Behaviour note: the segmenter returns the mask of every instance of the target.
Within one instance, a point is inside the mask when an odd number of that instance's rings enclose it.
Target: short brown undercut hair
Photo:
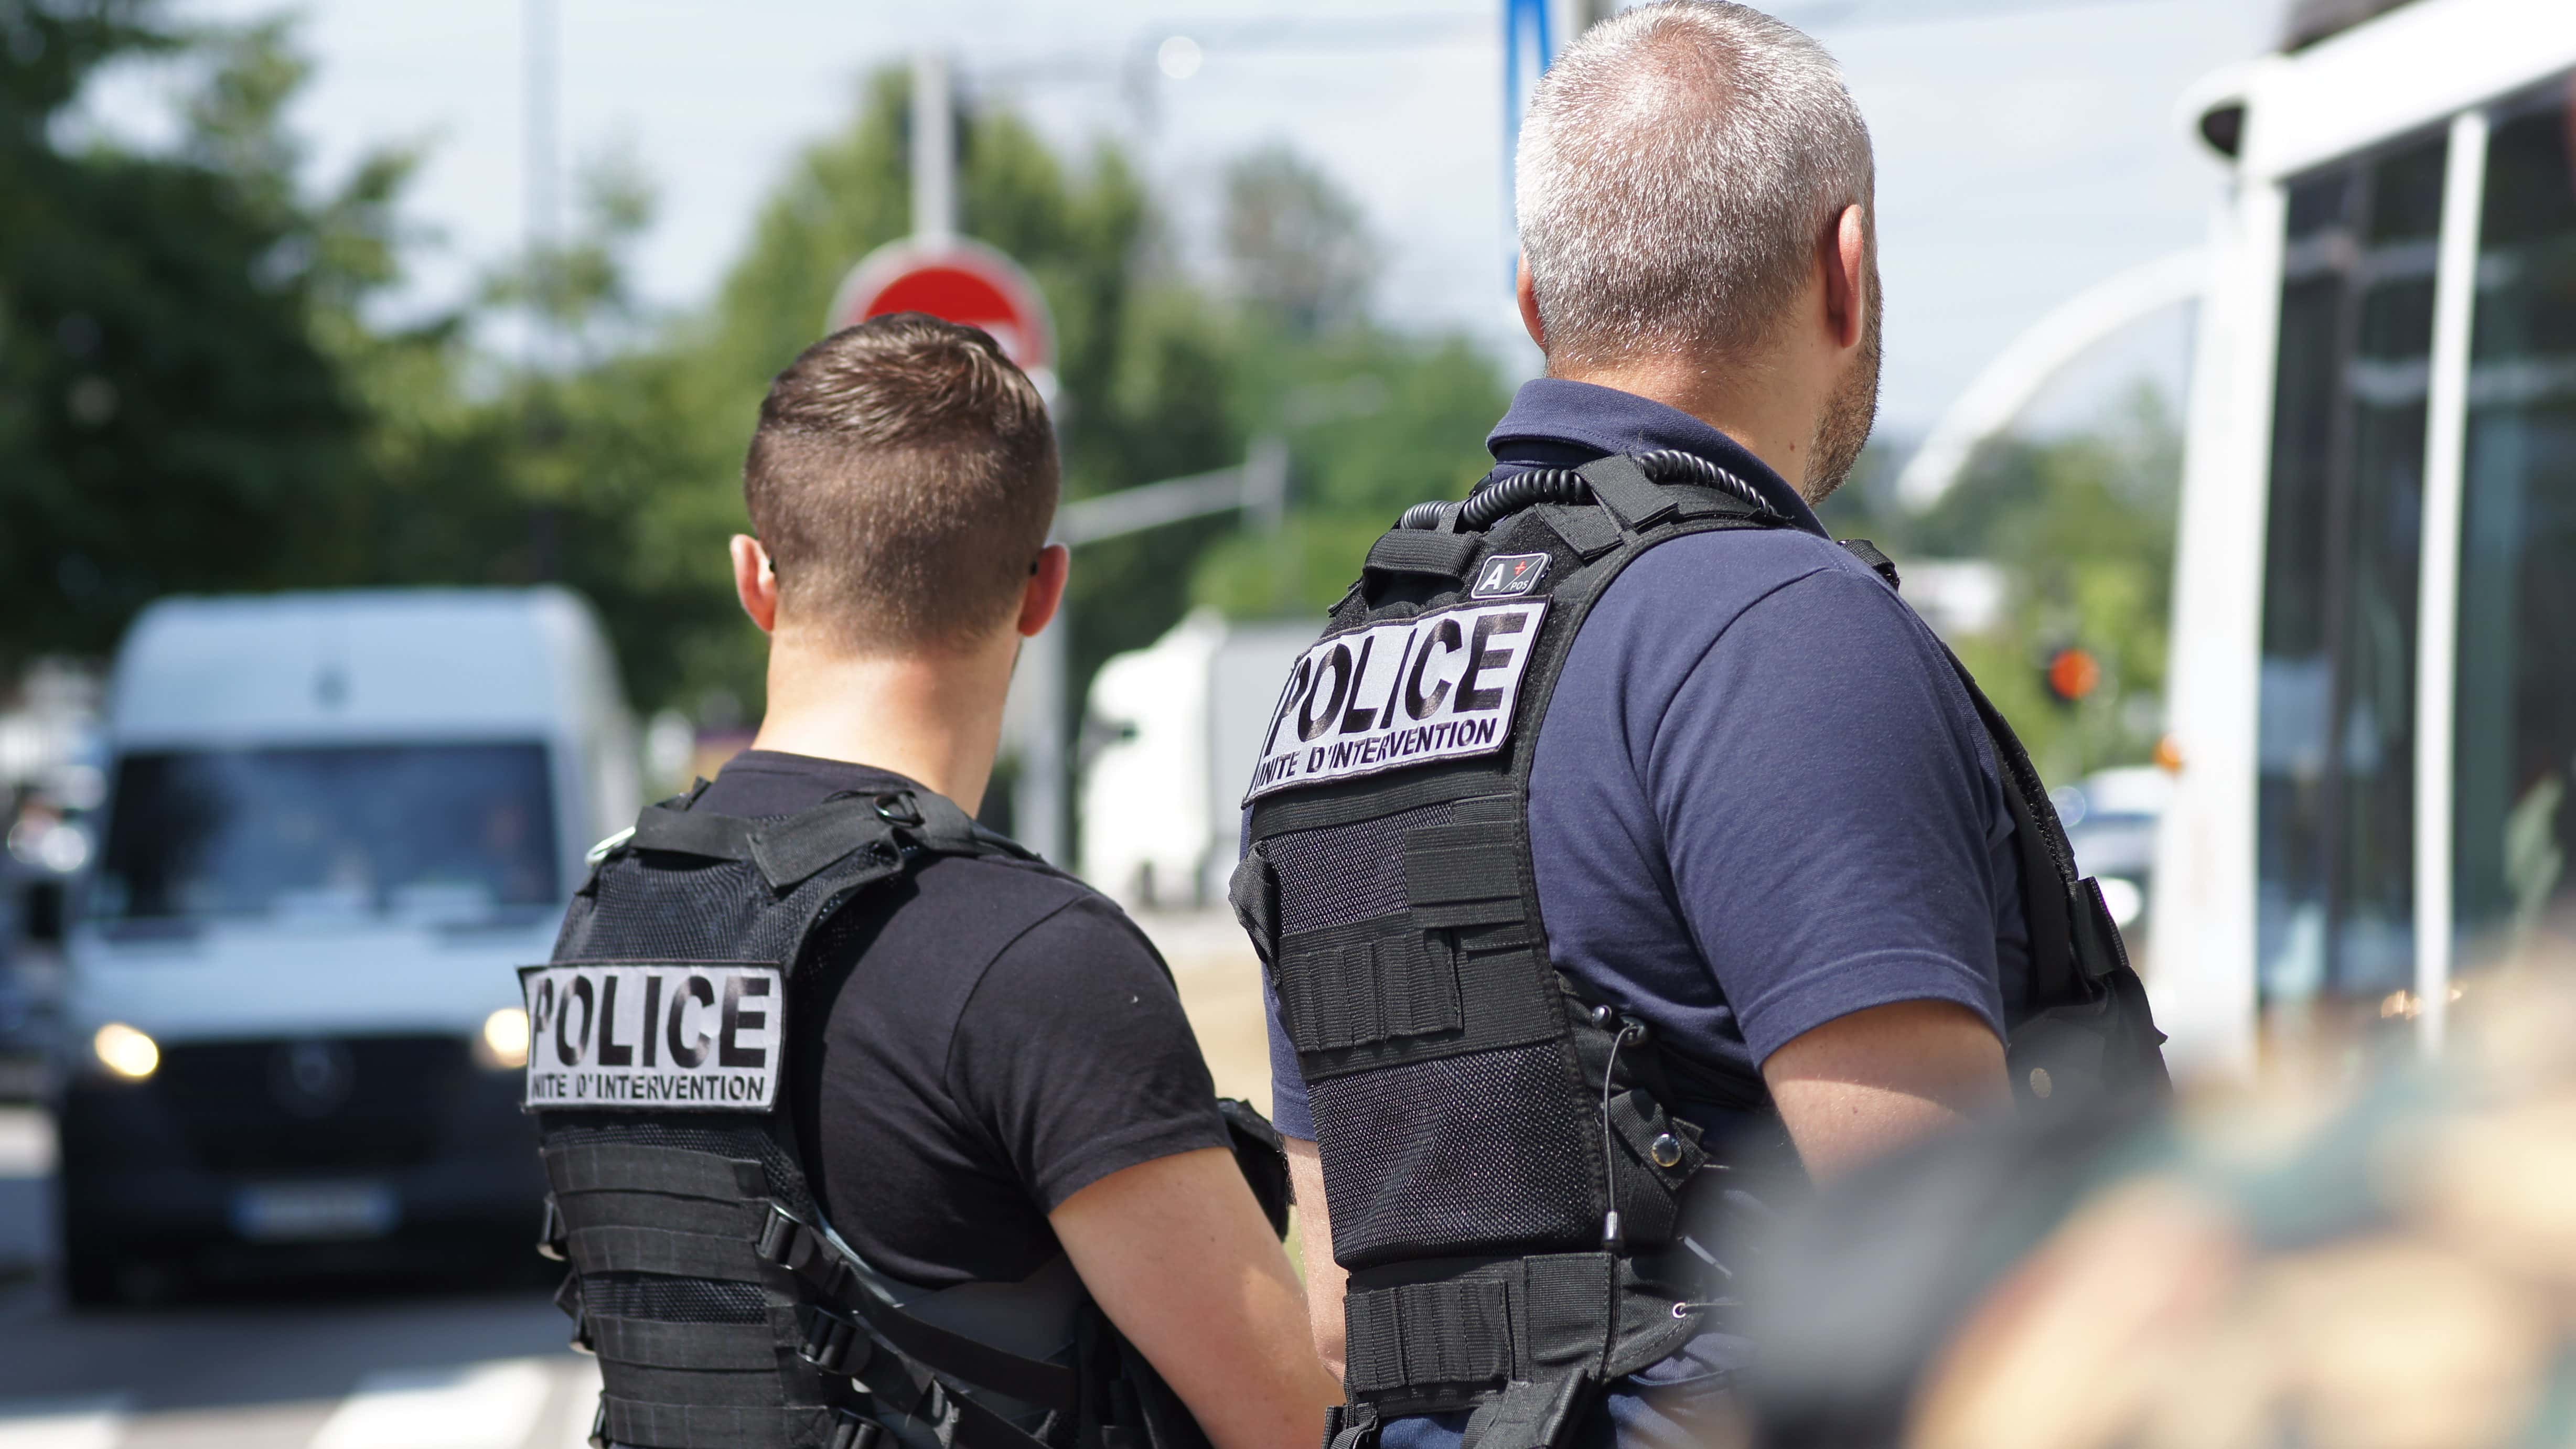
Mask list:
[[[773,381],[744,464],[744,494],[751,522],[776,567],[783,608],[802,624],[826,629],[854,652],[880,653],[964,643],[1009,619],[1052,523],[1059,491],[1059,463],[1045,403],[1034,385],[986,333],[914,312],[873,318],[812,345]]]

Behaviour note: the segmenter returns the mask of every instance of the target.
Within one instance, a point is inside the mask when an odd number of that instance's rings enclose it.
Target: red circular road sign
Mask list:
[[[830,314],[829,328],[836,331],[878,315],[915,310],[989,332],[1015,364],[1036,377],[1052,367],[1054,340],[1051,319],[1042,296],[1026,272],[1000,251],[970,239],[952,238],[930,243],[909,239],[887,244],[860,262],[842,283]]]

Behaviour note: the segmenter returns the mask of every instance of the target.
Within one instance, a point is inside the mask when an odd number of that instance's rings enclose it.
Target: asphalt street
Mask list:
[[[159,1449],[573,1449],[587,1441],[598,1380],[592,1361],[565,1348],[567,1322],[540,1291],[339,1285],[263,1295],[197,1296],[166,1307],[75,1315],[62,1307],[51,1283],[50,1125],[39,1111],[0,1108],[0,1449]]]

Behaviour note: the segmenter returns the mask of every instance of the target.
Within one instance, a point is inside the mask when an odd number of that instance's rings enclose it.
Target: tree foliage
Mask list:
[[[370,305],[400,283],[412,243],[398,208],[415,156],[400,147],[372,151],[333,185],[316,189],[283,109],[310,73],[285,23],[178,31],[145,0],[0,1],[0,367],[0,656],[106,650],[139,606],[162,593],[370,584],[566,582],[599,605],[636,701],[721,719],[758,710],[764,650],[733,604],[723,538],[743,527],[739,462],[768,380],[821,333],[836,288],[858,258],[909,231],[908,77],[887,71],[861,87],[850,120],[800,153],[752,219],[743,252],[704,307],[656,318],[636,305],[625,255],[654,212],[648,175],[616,154],[583,168],[581,219],[568,238],[503,264],[456,312],[397,329],[370,322]],[[976,107],[956,114],[961,228],[1027,265],[1055,314],[1057,411],[1070,498],[1235,464],[1260,434],[1283,435],[1294,450],[1293,550],[1220,517],[1092,545],[1077,562],[1071,606],[1076,693],[1106,655],[1151,641],[1200,596],[1255,614],[1313,607],[1338,594],[1365,539],[1416,496],[1459,490],[1481,467],[1473,442],[1502,400],[1490,366],[1459,342],[1395,336],[1368,324],[1364,297],[1375,257],[1351,202],[1284,150],[1249,157],[1230,177],[1223,239],[1236,286],[1211,289],[1180,271],[1141,177],[1113,144],[1069,162],[1008,111]],[[197,77],[176,145],[152,154],[63,138],[62,118],[99,67],[141,55],[178,56]]]
[[[2047,777],[2062,784],[2105,766],[2141,763],[2151,755],[2161,731],[2181,457],[2180,432],[2161,394],[2142,388],[2098,428],[2046,441],[1999,439],[1982,447],[1961,479],[1937,505],[1919,515],[1906,515],[1864,480],[1827,502],[1825,516],[1838,533],[1871,535],[1903,566],[1908,559],[1984,558],[2000,565],[2008,586],[2001,625],[1987,635],[1954,641],[1961,657],[2020,733]],[[2068,645],[2088,650],[2104,668],[2100,687],[2070,707],[2054,699],[2041,682],[2046,660]]]
[[[264,29],[206,46],[208,69],[175,154],[148,156],[58,140],[57,124],[89,75],[119,57],[171,50],[182,43],[141,0],[94,0],[94,4],[0,5],[0,326],[0,658],[105,648],[140,605],[161,593],[356,578],[337,545],[356,519],[348,480],[363,449],[364,412],[331,344],[361,294],[382,279],[384,208],[407,165],[397,153],[374,155],[318,205],[289,205],[297,156],[275,131],[276,108],[302,75]]]
[[[637,703],[739,718],[759,708],[763,649],[733,604],[723,539],[743,527],[739,463],[767,381],[821,333],[836,288],[856,260],[909,230],[907,77],[887,71],[860,88],[849,120],[796,157],[752,220],[744,250],[704,307],[649,315],[628,286],[627,251],[654,215],[649,175],[615,153],[582,168],[580,218],[567,238],[502,266],[454,313],[395,328],[369,318],[417,243],[399,214],[415,154],[385,146],[318,188],[283,112],[310,72],[284,23],[179,31],[146,0],[0,0],[0,383],[0,664],[40,651],[104,652],[139,606],[165,592],[375,584],[567,582],[600,606]],[[1133,164],[1106,142],[1069,161],[1009,112],[984,106],[955,114],[962,227],[1030,268],[1058,324],[1058,421],[1072,499],[1237,463],[1264,436],[1287,444],[1292,506],[1276,528],[1223,517],[1088,546],[1074,570],[1074,696],[1106,655],[1149,642],[1196,602],[1242,617],[1311,613],[1341,595],[1369,542],[1411,502],[1463,493],[1488,465],[1478,441],[1508,399],[1494,364],[1461,339],[1393,332],[1369,315],[1377,252],[1354,203],[1293,153],[1272,147],[1228,171],[1213,280],[1188,276]],[[1960,649],[2058,779],[2149,750],[2162,676],[2178,443],[2161,406],[2147,398],[2098,436],[1991,446],[1936,510],[1898,514],[1865,478],[1828,505],[1828,518],[1907,557],[1989,557],[2004,566],[2013,595],[2001,629]],[[64,125],[89,77],[122,58],[176,56],[194,74],[175,145],[144,155]],[[2107,685],[2072,711],[2045,698],[2038,661],[2063,643],[2083,643],[2107,665]],[[544,345],[496,352],[512,318]]]

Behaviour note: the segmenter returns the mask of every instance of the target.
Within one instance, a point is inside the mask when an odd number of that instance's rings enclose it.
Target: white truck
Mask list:
[[[562,589],[374,591],[166,600],[145,610],[121,647],[110,688],[103,837],[68,935],[62,1059],[55,1088],[65,1289],[75,1303],[109,1302],[173,1284],[191,1270],[420,1266],[463,1247],[523,1246],[542,1201],[542,1178],[517,1100],[528,1035],[512,968],[544,959],[589,842],[631,822],[639,801],[633,730],[604,637],[586,603]]]
[[[1203,609],[1192,613],[1150,647],[1107,660],[1093,680],[1086,711],[1081,862],[1085,875],[1111,894],[1139,907],[1195,907],[1223,901],[1238,849],[1240,810],[1265,727],[1295,661],[1322,631],[1322,620],[1238,623]]]

